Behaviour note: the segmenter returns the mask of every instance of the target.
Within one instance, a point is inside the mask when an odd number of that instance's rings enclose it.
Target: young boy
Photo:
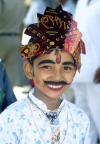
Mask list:
[[[80,70],[81,65],[80,60],[80,53],[85,54],[85,49],[84,44],[81,39],[81,34],[77,28],[76,22],[72,19],[71,14],[62,10],[61,6],[59,6],[54,10],[47,7],[44,13],[44,15],[38,14],[38,23],[36,24],[29,25],[25,32],[32,37],[27,45],[21,47],[21,51],[22,57],[27,59],[24,64],[24,70],[27,77],[34,80],[35,87],[29,93],[27,97],[15,103],[9,107],[1,114],[0,119],[0,143],[5,144],[51,144],[90,144],[89,131],[89,121],[85,113],[78,107],[65,100],[63,93],[67,90],[72,82],[76,72],[76,70]]]
[[[8,76],[5,66],[1,58],[0,59],[0,113],[7,107],[11,104],[17,101],[12,89]]]

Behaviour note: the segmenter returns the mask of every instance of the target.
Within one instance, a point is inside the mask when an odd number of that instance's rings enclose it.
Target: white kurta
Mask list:
[[[58,126],[60,127],[60,141],[57,143],[60,144],[63,142],[63,144],[90,144],[89,131],[89,121],[85,113],[78,107],[65,100],[63,100],[59,108],[63,106],[62,110],[57,118],[54,123],[54,125],[51,125],[47,117],[38,109],[33,106],[32,107],[33,117],[28,104],[26,98],[22,99],[22,100],[15,103],[8,107],[0,116],[0,144],[45,144],[51,144],[52,132],[52,128],[54,128]],[[38,99],[33,95],[34,89],[32,89],[29,94],[29,96],[34,103],[40,108],[46,111],[48,111],[46,106],[43,102]]]

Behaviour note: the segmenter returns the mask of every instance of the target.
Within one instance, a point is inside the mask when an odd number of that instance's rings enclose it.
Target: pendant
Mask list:
[[[58,144],[58,143],[60,140],[60,128],[58,127],[56,128],[55,128],[52,134],[52,144]]]
[[[49,119],[51,124],[54,124],[54,121],[57,117],[59,115],[55,112],[51,112],[49,113],[45,113],[47,118]]]

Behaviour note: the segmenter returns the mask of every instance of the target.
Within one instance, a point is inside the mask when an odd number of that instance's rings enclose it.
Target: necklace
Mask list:
[[[59,130],[59,127],[56,128],[54,131],[55,132],[55,134],[52,135],[52,144],[57,144],[57,142],[59,142],[60,139],[60,130]],[[28,98],[26,99],[29,106],[33,119],[33,120],[37,129],[37,130],[40,136],[40,137],[44,144],[47,144],[45,142],[41,135],[38,127],[35,120],[34,115],[32,110],[32,104],[30,102]],[[66,136],[67,136],[67,131],[63,139],[63,141],[60,143],[63,144],[64,141]],[[67,128],[66,129],[68,128],[68,111],[67,111]],[[56,134],[56,132],[58,133]],[[57,131],[58,131],[58,132]]]
[[[35,104],[34,103],[28,95],[27,97],[29,101],[30,101],[32,105],[44,113],[47,118],[49,119],[51,124],[53,125],[54,124],[54,120],[57,118],[61,111],[64,106],[64,105],[60,108],[57,109],[53,111],[47,112],[41,109]]]

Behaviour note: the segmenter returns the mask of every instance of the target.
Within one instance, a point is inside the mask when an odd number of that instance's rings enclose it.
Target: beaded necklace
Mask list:
[[[52,136],[52,144],[57,144],[59,142],[60,138],[60,131],[59,127],[56,127],[54,131],[54,134]],[[39,129],[36,123],[32,109],[32,105],[33,107],[32,102],[31,104],[29,100],[27,97],[27,101],[32,115],[33,119],[34,122],[36,127],[41,139],[42,140],[44,144],[46,144],[40,133]],[[63,144],[64,141],[67,135],[67,132],[64,137],[62,142],[60,143]],[[68,111],[67,114],[67,127],[66,130],[68,127]],[[57,131],[58,131],[58,132],[57,133]]]
[[[27,96],[28,99],[33,106],[43,112],[48,119],[49,119],[51,124],[54,124],[54,120],[57,118],[61,111],[64,106],[64,105],[60,108],[57,109],[53,111],[47,112],[41,109],[33,102],[29,96]]]

